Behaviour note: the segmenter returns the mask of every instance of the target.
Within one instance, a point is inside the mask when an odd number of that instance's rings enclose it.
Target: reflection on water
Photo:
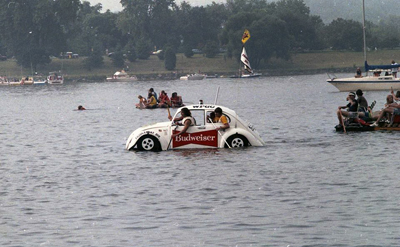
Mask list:
[[[251,80],[219,79],[196,81],[161,81],[126,83],[73,83],[61,85],[10,87],[0,87],[1,122],[0,191],[0,246],[7,246],[279,246],[362,246],[366,245],[389,246],[397,245],[399,223],[397,219],[399,199],[393,196],[400,186],[394,146],[398,132],[355,133],[344,134],[335,132],[337,106],[345,103],[346,93],[341,93],[327,83],[324,75],[309,76],[257,78]],[[157,91],[178,92],[185,102],[197,103],[201,98],[206,103],[214,103],[217,88],[221,87],[218,103],[236,110],[239,116],[251,121],[267,145],[258,148],[181,150],[150,153],[124,151],[126,139],[132,131],[143,125],[167,120],[167,109],[136,110],[137,95],[146,93],[151,86]],[[378,108],[383,106],[387,92],[365,92],[368,101],[376,100]],[[84,105],[88,111],[74,111],[78,105]]]

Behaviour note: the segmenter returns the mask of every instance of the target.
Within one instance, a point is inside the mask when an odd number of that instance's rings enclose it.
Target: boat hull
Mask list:
[[[327,80],[328,83],[336,87],[339,91],[344,92],[355,91],[359,89],[366,91],[385,91],[393,89],[394,90],[400,90],[400,78],[386,77],[383,78],[379,77],[365,77],[361,78],[351,78],[335,79],[331,79]]]

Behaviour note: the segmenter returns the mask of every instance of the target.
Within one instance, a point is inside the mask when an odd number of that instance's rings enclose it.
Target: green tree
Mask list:
[[[38,64],[45,64],[50,62],[49,55],[58,55],[66,46],[66,39],[69,27],[76,18],[76,13],[80,3],[78,0],[61,0],[57,1],[35,0],[20,0],[16,1],[0,1],[0,34],[8,49],[16,58],[18,63],[26,67],[32,66],[35,71]]]
[[[113,66],[119,68],[123,68],[125,64],[124,55],[123,57],[123,52],[119,51],[115,52],[114,53],[111,57],[112,62]]]
[[[139,40],[138,41],[136,45],[136,53],[138,58],[144,60],[144,59],[148,59],[150,56],[151,46],[149,41],[143,38]]]
[[[185,57],[186,57],[188,58],[193,57],[194,53],[192,49],[189,45],[185,45],[183,49]]]
[[[205,54],[207,58],[213,58],[218,54],[219,50],[218,44],[216,42],[212,41],[208,41],[206,45],[204,46],[203,51]]]
[[[166,69],[169,70],[174,70],[176,66],[176,55],[172,48],[167,48],[165,52],[165,57],[164,64]]]
[[[333,48],[331,49],[338,50],[344,50],[363,51],[363,32],[362,23],[351,20],[345,20],[340,18],[331,22],[326,28],[326,34],[325,36],[327,40],[327,44]]]
[[[83,64],[86,69],[90,71],[95,68],[99,68],[100,67],[104,64],[104,61],[101,50],[100,46],[102,45],[98,44],[97,45],[93,47],[89,56],[83,60]]]

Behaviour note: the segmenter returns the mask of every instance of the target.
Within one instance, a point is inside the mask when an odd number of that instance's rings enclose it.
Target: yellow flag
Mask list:
[[[245,30],[242,37],[242,41],[243,45],[250,37],[250,34],[248,30],[246,28]]]

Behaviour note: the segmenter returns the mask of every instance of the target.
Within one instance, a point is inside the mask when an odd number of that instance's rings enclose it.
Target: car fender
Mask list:
[[[244,136],[248,141],[250,146],[258,146],[262,145],[257,139],[256,137],[251,134],[248,130],[239,129],[237,128],[233,128],[235,129],[230,129],[226,130],[223,134],[221,132],[223,138],[219,141],[219,147],[224,147],[226,143],[225,143],[229,138],[230,137],[237,134],[240,135]]]
[[[137,145],[137,143],[142,136],[149,135],[155,137],[160,143],[163,150],[164,150],[163,146],[163,142],[160,134],[159,134],[154,131],[150,130],[147,130],[138,132],[134,131],[129,137],[126,144],[126,149],[129,150],[130,150]]]

